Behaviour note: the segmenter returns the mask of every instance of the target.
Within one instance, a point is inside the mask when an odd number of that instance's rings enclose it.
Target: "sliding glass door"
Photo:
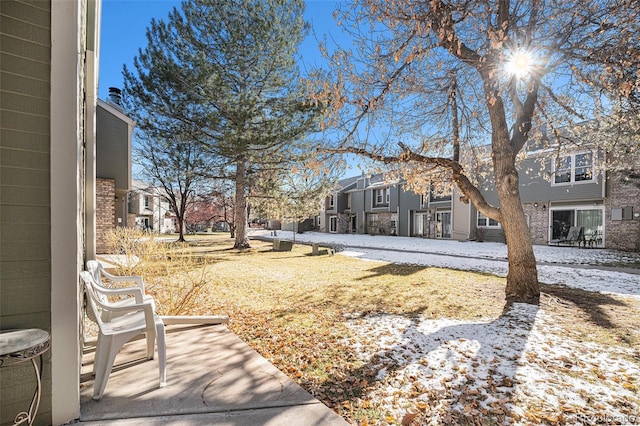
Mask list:
[[[575,218],[575,210],[553,210],[551,214],[552,224],[552,232],[551,239],[560,239],[566,236],[570,227],[574,226]]]
[[[576,218],[576,226],[584,227],[584,234],[586,238],[595,238],[597,237],[602,238],[603,211],[600,209],[595,209],[591,210],[578,210]]]
[[[555,208],[551,210],[551,232],[550,239],[559,239],[565,237],[570,227],[573,226],[584,227],[584,238],[598,237],[602,240],[603,236],[604,215],[602,207],[594,208],[590,206],[589,208],[581,207]]]

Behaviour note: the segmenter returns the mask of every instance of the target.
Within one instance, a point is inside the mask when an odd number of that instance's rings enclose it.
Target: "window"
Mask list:
[[[571,182],[571,166],[572,160],[571,162],[572,156],[568,156],[561,159],[559,158],[556,162],[556,168],[554,182],[559,183]]]
[[[375,200],[376,204],[382,204],[384,199],[384,189],[376,189],[374,192],[375,196]]]
[[[441,183],[437,184],[431,183],[429,190],[429,201],[434,202],[451,201],[452,197],[452,193],[453,191],[450,183]]]
[[[347,196],[347,209],[351,209],[351,193],[348,193]]]
[[[477,215],[477,227],[498,227],[500,226],[498,222],[493,219],[489,218],[482,214],[482,213],[478,212]]]
[[[329,219],[330,226],[329,227],[329,232],[333,233],[337,233],[337,216],[331,216]]]
[[[389,228],[390,226],[390,232],[392,235],[396,235],[397,233],[397,214],[392,214],[390,217]]]
[[[561,184],[588,181],[593,181],[593,155],[590,151],[585,153],[580,153],[557,158],[554,164],[554,184]]]
[[[335,200],[334,199],[334,195],[330,195],[328,198],[328,203],[329,207],[334,207]]]
[[[151,197],[147,196],[144,196],[144,206],[145,208],[149,208],[149,203],[150,205],[149,198]]]
[[[388,191],[388,188],[382,188],[378,189],[374,189],[374,206],[385,206],[389,204],[390,196],[390,191]]]
[[[592,165],[593,167],[592,153],[585,153],[581,154],[576,154],[574,158],[575,159],[574,164],[574,181],[589,181],[593,180]]]

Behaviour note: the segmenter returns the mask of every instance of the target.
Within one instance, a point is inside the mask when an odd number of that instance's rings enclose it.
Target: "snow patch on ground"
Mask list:
[[[640,403],[637,391],[637,379],[640,374],[638,360],[640,353],[618,347],[614,351],[596,344],[573,341],[565,336],[537,306],[515,304],[509,312],[497,319],[471,322],[444,319],[432,320],[424,319],[412,320],[396,315],[382,315],[350,320],[349,325],[355,333],[353,344],[372,369],[377,370],[382,385],[370,397],[381,402],[396,419],[401,419],[406,412],[420,403],[427,407],[430,420],[428,424],[436,425],[447,423],[447,417],[456,412],[461,416],[491,418],[499,424],[527,424],[543,422],[593,423],[586,420],[607,417],[630,420],[636,414]]]

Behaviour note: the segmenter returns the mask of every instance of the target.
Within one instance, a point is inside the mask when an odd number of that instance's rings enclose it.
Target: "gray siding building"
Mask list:
[[[597,165],[606,162],[604,153],[593,146],[585,146],[566,152],[555,149],[532,151],[520,164],[520,194],[534,244],[546,244],[565,237],[572,226],[582,228],[583,236],[582,245],[593,247],[606,247],[627,250],[640,250],[640,187],[618,175],[609,174]],[[385,182],[383,174],[357,177],[344,179],[330,198],[336,200],[321,213],[321,218],[330,225],[320,230],[329,232],[382,234],[434,238],[505,242],[504,233],[499,223],[480,214],[472,204],[462,202],[459,190],[455,187],[450,195],[416,194],[406,189],[402,182]],[[492,205],[499,206],[498,197],[489,172],[480,187],[485,199]],[[630,159],[630,167],[640,167]]]

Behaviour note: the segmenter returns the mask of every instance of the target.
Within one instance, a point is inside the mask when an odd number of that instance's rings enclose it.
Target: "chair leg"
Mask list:
[[[96,349],[96,353],[94,359],[94,390],[92,399],[97,400],[101,399],[105,389],[108,375],[112,369],[110,367],[107,371],[108,357],[112,343],[112,336],[100,336],[99,339],[100,344]]]
[[[153,326],[151,326],[146,329],[147,355],[147,359],[150,360],[154,359],[155,347],[156,334],[157,334],[156,330]]]
[[[159,386],[162,387],[166,386],[166,347],[165,328],[161,318],[156,317],[155,321],[157,344],[158,353],[159,369]]]
[[[100,363],[97,367],[96,377],[94,383],[94,389],[93,400],[100,400],[102,397],[112,370],[116,356],[125,343],[127,343],[132,337],[131,333],[127,335],[105,336],[101,349]]]
[[[94,361],[92,371],[92,373],[95,377],[96,373],[96,369],[98,364],[100,360],[101,348],[101,342],[103,338],[103,337],[100,333],[97,339],[94,355]]]

